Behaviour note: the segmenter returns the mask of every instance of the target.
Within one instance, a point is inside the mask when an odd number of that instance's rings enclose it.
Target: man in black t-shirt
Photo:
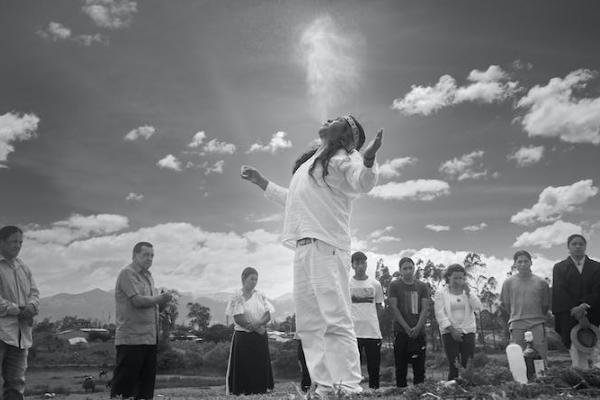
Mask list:
[[[415,265],[412,259],[405,257],[399,261],[400,278],[391,283],[389,289],[390,306],[393,314],[395,335],[394,348],[396,375],[396,386],[401,387],[407,387],[406,377],[409,363],[413,365],[413,384],[423,383],[425,376],[425,360],[426,348],[425,325],[429,307],[430,297],[428,285],[415,278]]]

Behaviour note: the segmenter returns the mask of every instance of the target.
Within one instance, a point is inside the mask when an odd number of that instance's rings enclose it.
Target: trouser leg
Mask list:
[[[156,374],[157,354],[157,345],[143,345],[144,359],[140,373],[139,388],[136,399],[152,399],[154,392]]]
[[[311,385],[311,380],[306,363],[306,361],[302,345],[302,341],[298,340],[298,359],[301,371],[301,388],[304,392],[308,391]]]
[[[459,352],[459,343],[454,339],[450,333],[446,333],[442,335],[444,347],[449,366],[449,371],[448,375],[447,380],[455,379],[458,375],[458,369],[456,365],[458,360]]]
[[[375,389],[379,388],[380,358],[381,360],[381,339],[361,339],[365,341],[364,346],[367,363],[367,369],[369,377],[369,387]]]
[[[402,332],[398,332],[395,337],[394,344],[395,371],[396,383],[396,387],[406,387],[407,385],[406,376],[407,378],[408,364],[408,356],[407,352],[408,342],[409,336]]]
[[[141,345],[118,345],[116,348],[116,362],[111,385],[111,397],[116,397],[120,396],[125,399],[133,397],[136,398],[138,394],[140,374],[144,363],[144,351]]]
[[[475,343],[475,333],[470,333],[466,334],[463,334],[462,338],[462,342],[460,344],[460,350],[461,364],[465,369],[467,366],[468,360],[472,359],[474,355]]]
[[[4,342],[0,341],[0,359],[2,363],[2,376],[4,381],[3,390],[3,400],[18,400],[23,399],[23,395],[25,387],[25,374],[27,366],[27,349],[21,349],[15,346],[8,345]]]
[[[425,372],[426,350],[426,340],[425,335],[421,335],[414,339],[418,341],[420,349],[421,349],[416,356],[412,358],[413,372],[413,384],[418,384],[424,382],[425,378]]]
[[[297,247],[294,268],[294,297],[296,305],[297,333],[302,343],[311,379],[323,388],[322,392],[333,389],[334,385],[340,385],[343,391],[356,393],[363,390],[359,384],[361,379],[359,354],[351,317],[349,284],[349,274],[350,256],[348,252],[337,249],[321,241],[317,241],[311,244]]]

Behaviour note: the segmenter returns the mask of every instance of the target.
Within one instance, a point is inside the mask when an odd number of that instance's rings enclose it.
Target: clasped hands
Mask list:
[[[37,311],[33,304],[28,304],[25,306],[20,306],[19,309],[19,313],[17,316],[19,320],[24,322],[31,326],[33,325],[33,318],[36,314],[37,316]]]
[[[587,317],[587,311],[590,307],[588,304],[584,303],[581,304],[572,308],[570,312],[570,315],[577,320],[582,328],[589,328],[590,324],[589,320]]]

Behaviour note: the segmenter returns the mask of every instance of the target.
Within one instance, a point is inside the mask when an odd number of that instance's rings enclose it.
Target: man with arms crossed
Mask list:
[[[133,262],[120,271],[116,284],[115,292],[116,306],[116,332],[115,336],[116,354],[116,363],[111,386],[111,398],[119,396],[125,399],[152,399],[154,391],[156,368],[159,310],[169,302],[172,297],[169,293],[157,294],[152,276],[149,271],[152,264],[154,254],[152,244],[147,242],[139,242],[133,247]]]

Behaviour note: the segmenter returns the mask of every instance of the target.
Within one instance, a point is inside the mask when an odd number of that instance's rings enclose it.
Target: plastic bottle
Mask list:
[[[523,352],[523,356],[525,360],[527,372],[527,377],[529,381],[536,377],[540,377],[544,376],[545,368],[543,359],[537,350],[533,346],[533,335],[531,331],[526,331],[525,334],[526,348]]]
[[[523,351],[520,345],[515,343],[510,343],[506,348],[506,352],[510,370],[512,374],[514,380],[520,383],[524,384],[528,383],[527,374],[527,370],[524,357],[523,356]]]

